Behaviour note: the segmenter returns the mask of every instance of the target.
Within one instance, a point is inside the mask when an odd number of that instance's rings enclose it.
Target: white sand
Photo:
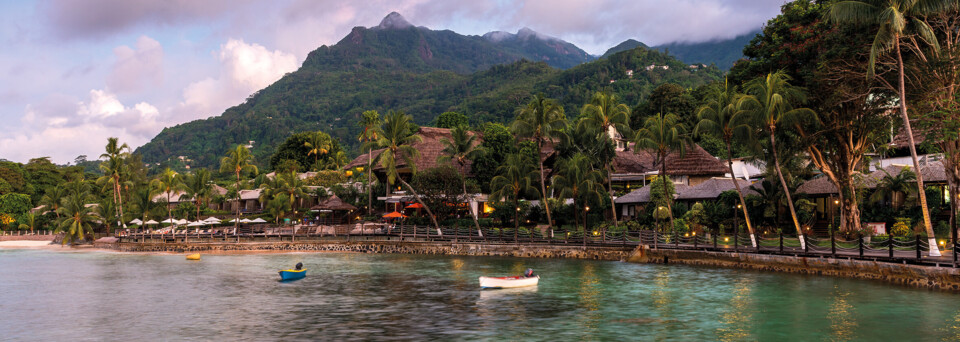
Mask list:
[[[0,248],[26,248],[47,247],[51,246],[49,241],[44,241],[22,240],[16,241],[0,241]]]

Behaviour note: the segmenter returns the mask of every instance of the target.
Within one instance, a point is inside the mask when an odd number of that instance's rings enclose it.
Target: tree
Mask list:
[[[497,169],[497,175],[491,181],[491,191],[490,198],[499,201],[508,201],[513,202],[515,210],[514,214],[515,236],[515,240],[518,240],[519,219],[520,206],[518,201],[524,196],[536,195],[537,191],[532,183],[531,176],[533,172],[531,161],[526,159],[522,153],[508,155],[504,163]]]
[[[415,159],[419,157],[419,151],[412,146],[413,143],[419,142],[423,139],[411,129],[411,117],[400,110],[388,113],[384,122],[378,130],[378,139],[374,142],[377,147],[385,149],[378,157],[378,162],[385,170],[388,183],[392,185],[398,181],[413,194],[416,201],[422,205],[436,228],[438,235],[442,235],[439,225],[429,206],[424,203],[415,189],[400,177],[398,169],[398,161],[402,160],[413,175],[417,170]]]
[[[266,208],[267,212],[275,217],[275,222],[279,225],[280,220],[285,214],[291,210],[290,204],[286,194],[280,193],[275,197],[266,202]]]
[[[10,193],[8,194],[0,195],[0,215],[8,216],[11,224],[14,221],[22,221],[23,215],[29,212],[32,206],[29,195],[17,193]],[[3,222],[3,224],[7,224],[7,222]],[[17,227],[17,225],[13,225],[13,227]]]
[[[776,172],[783,188],[789,210],[802,247],[806,247],[802,230],[797,217],[790,191],[781,169],[775,136],[778,127],[785,126],[790,127],[803,118],[817,118],[812,110],[805,108],[794,108],[794,105],[806,100],[802,89],[794,87],[788,83],[792,79],[781,70],[753,80],[746,85],[748,96],[743,99],[755,122],[761,126],[770,139],[770,148],[774,161]]]
[[[159,176],[159,177],[151,181],[151,186],[157,190],[160,193],[165,195],[167,202],[168,219],[172,219],[172,208],[170,208],[171,196],[176,193],[185,189],[183,178],[176,172],[167,167]]]
[[[653,210],[653,217],[657,220],[657,224],[659,228],[660,220],[669,220],[673,212],[671,204],[676,194],[675,186],[669,177],[665,177],[655,176],[650,182],[648,186],[650,187],[650,202],[655,206]]]
[[[61,185],[57,185],[48,189],[46,193],[41,198],[40,203],[45,206],[51,211],[55,212],[58,220],[60,218],[58,209],[59,209],[62,198],[66,197],[66,192],[65,188]]]
[[[739,199],[753,248],[757,245],[754,229],[750,221],[744,196],[734,172],[732,160],[733,156],[732,144],[735,138],[742,140],[749,140],[751,127],[750,122],[749,112],[743,108],[742,95],[737,90],[737,86],[731,86],[726,80],[722,86],[714,87],[711,92],[705,105],[699,108],[697,115],[699,121],[694,131],[695,135],[709,134],[720,138],[726,146],[728,168]]]
[[[91,209],[85,205],[92,200],[92,196],[90,192],[90,186],[82,178],[71,182],[68,186],[67,197],[63,199],[60,213],[64,217],[57,227],[56,233],[65,232],[62,242],[62,244],[73,243],[74,241],[84,239],[86,235],[94,233],[92,226],[97,218]]]
[[[153,200],[153,196],[156,195],[156,190],[149,186],[145,186],[137,189],[133,192],[133,196],[130,198],[133,205],[140,214],[141,221],[146,222],[148,218],[148,214],[156,207],[156,203]]]
[[[681,122],[687,125],[696,125],[695,117],[692,117],[696,110],[695,101],[694,97],[683,87],[679,85],[671,83],[665,83],[656,87],[650,94],[645,101],[636,106],[631,114],[631,119],[630,124],[631,128],[638,129],[643,126],[643,119],[660,113],[674,113],[678,115],[690,115],[690,117],[681,117]]]
[[[311,132],[308,137],[308,140],[304,142],[304,147],[308,148],[307,156],[313,155],[314,159],[313,168],[318,168],[319,156],[328,154],[333,146],[331,137],[327,134],[318,130],[317,132]]]
[[[636,153],[641,149],[655,152],[654,153],[658,167],[658,177],[666,177],[667,163],[668,156],[672,154],[677,154],[681,159],[685,154],[686,146],[690,143],[686,127],[680,121],[679,117],[673,114],[659,114],[646,120],[642,128],[638,130],[635,139],[637,148]],[[670,213],[670,227],[674,226],[672,210],[672,199],[666,202],[668,210]],[[666,188],[663,188],[665,194],[667,192]],[[667,186],[664,182],[663,187]]]
[[[181,200],[185,198],[192,198],[196,207],[196,219],[200,220],[201,209],[204,205],[209,200],[213,193],[213,189],[211,181],[211,172],[207,169],[200,169],[195,172],[187,175],[184,181],[184,187],[185,193],[181,196]]]
[[[261,196],[261,201],[266,202],[271,199],[274,199],[282,195],[288,200],[286,208],[293,211],[297,208],[296,201],[305,197],[309,191],[304,181],[300,179],[296,173],[293,172],[277,173],[273,179],[266,183],[266,186]]]
[[[558,174],[554,176],[553,182],[558,190],[560,198],[573,198],[575,225],[579,226],[580,206],[582,202],[588,209],[590,201],[600,202],[603,190],[602,183],[602,173],[593,167],[589,157],[581,153],[576,153],[571,158],[561,160],[558,165]],[[587,230],[586,211],[584,215],[584,245],[586,244]]]
[[[584,119],[580,121],[580,125],[586,125],[591,126],[599,130],[601,135],[599,138],[611,140],[616,146],[617,142],[613,140],[623,132],[629,132],[630,110],[625,104],[619,103],[617,96],[609,93],[598,92],[594,94],[591,103],[585,105],[582,111]],[[616,207],[614,204],[614,191],[612,187],[612,176],[613,172],[611,164],[608,160],[604,166],[609,196],[611,203],[611,212],[615,227],[618,226],[616,211]]]
[[[475,159],[472,168],[474,176],[482,191],[489,192],[489,186],[492,179],[497,173],[497,168],[503,164],[508,155],[516,152],[517,146],[516,139],[506,126],[498,123],[485,123],[480,126],[480,132],[483,139],[481,147],[484,152]]]
[[[442,128],[447,128],[451,129],[462,126],[468,126],[469,122],[468,118],[463,114],[456,112],[449,112],[444,112],[437,116],[436,121],[435,127]]]
[[[238,144],[235,148],[229,151],[229,154],[221,159],[219,172],[224,173],[233,173],[236,178],[236,197],[237,201],[235,223],[235,229],[237,229],[240,217],[240,195],[241,175],[248,173],[255,175],[258,173],[258,169],[253,163],[253,157],[249,150],[243,145]]]
[[[126,174],[125,161],[129,154],[129,146],[126,144],[119,144],[117,137],[110,137],[105,148],[105,153],[101,154],[100,158],[105,160],[99,165],[104,174],[104,178],[112,181],[113,185],[113,198],[115,203],[117,203],[117,212],[118,226],[123,225],[123,213],[121,187],[121,178]]]
[[[543,147],[546,142],[559,135],[561,130],[565,128],[567,124],[563,107],[554,100],[547,98],[541,93],[533,97],[527,105],[519,109],[516,117],[510,128],[518,137],[531,138],[536,144],[537,160],[539,167],[539,174],[541,197],[547,217],[547,223],[553,236],[553,220],[547,198],[551,197],[546,187],[546,177],[543,164]]]
[[[920,170],[913,133],[907,110],[907,99],[905,87],[905,77],[903,57],[901,51],[901,39],[906,39],[913,35],[919,36],[922,41],[931,45],[934,50],[940,50],[937,38],[931,27],[923,20],[926,16],[943,12],[956,6],[953,1],[933,0],[866,0],[862,1],[845,1],[837,3],[830,10],[830,19],[836,22],[880,25],[871,47],[867,77],[874,77],[877,58],[883,54],[891,51],[896,55],[898,74],[897,91],[899,95],[899,104],[904,130],[908,138],[911,155],[915,170]],[[941,256],[933,230],[925,194],[922,174],[917,172],[917,181],[918,193],[925,227],[929,241],[929,252],[931,256]]]
[[[881,169],[885,174],[878,183],[874,192],[870,197],[871,201],[877,203],[882,201],[887,198],[891,200],[890,204],[892,208],[899,209],[906,201],[911,200],[916,201],[919,197],[916,189],[911,183],[915,182],[918,174],[914,172],[908,167],[904,167],[897,175],[892,175],[884,169]]]
[[[269,161],[270,168],[275,171],[287,160],[291,160],[296,161],[299,166],[297,169],[305,171],[314,169],[316,166],[323,167],[329,165],[331,156],[335,156],[338,151],[342,151],[342,148],[338,140],[332,138],[326,133],[315,131],[309,131],[295,133],[287,137],[287,139],[277,146],[275,152],[270,156]],[[320,135],[325,141],[321,144],[329,142],[327,152],[318,154],[310,153],[311,148],[306,146],[306,143],[310,142],[311,138]]]
[[[36,227],[36,215],[32,212],[28,212],[22,216],[23,223],[19,224],[19,229],[29,229],[32,235]]]
[[[458,126],[451,131],[451,137],[440,141],[443,146],[440,157],[438,155],[438,163],[451,163],[455,165],[461,176],[462,194],[464,201],[470,202],[470,197],[467,191],[465,172],[466,163],[476,159],[483,151],[478,148],[478,136],[467,130],[466,126]],[[478,222],[477,214],[472,208],[468,208],[479,235],[482,237],[483,235]]]
[[[358,124],[361,128],[361,131],[357,138],[362,142],[366,143],[375,142],[378,138],[377,133],[381,125],[380,114],[374,110],[362,112],[361,118]],[[368,156],[367,161],[367,166],[365,170],[367,177],[366,189],[368,198],[367,213],[370,213],[373,209],[372,202],[373,198],[372,193],[373,158],[372,153],[372,146],[368,146],[367,151]]]

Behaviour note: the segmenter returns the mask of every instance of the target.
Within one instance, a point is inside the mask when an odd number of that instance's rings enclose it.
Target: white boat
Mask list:
[[[504,277],[479,277],[481,289],[513,288],[521,287],[536,286],[539,280],[539,274],[531,277],[520,276]]]

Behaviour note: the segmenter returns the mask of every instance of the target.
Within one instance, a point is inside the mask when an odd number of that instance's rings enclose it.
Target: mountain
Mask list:
[[[564,41],[554,37],[543,35],[525,27],[521,29],[515,34],[499,31],[490,32],[482,36],[486,40],[512,52],[519,54],[532,61],[543,61],[552,66],[564,69],[569,68],[593,60],[593,57],[573,44]]]
[[[647,48],[648,46],[643,43],[633,39],[629,39],[607,50],[600,58],[605,58],[616,53],[624,51],[633,49],[638,47],[642,47]]]
[[[349,152],[356,152],[358,146],[356,121],[363,110],[377,110],[384,114],[390,110],[401,110],[411,115],[417,124],[427,124],[444,111],[456,111],[466,114],[474,124],[487,121],[506,122],[513,118],[515,109],[535,93],[542,93],[561,102],[571,118],[596,90],[608,89],[619,95],[624,103],[633,106],[660,84],[668,81],[686,87],[696,87],[719,79],[722,73],[718,68],[691,69],[684,63],[664,53],[641,46],[565,69],[553,64],[564,60],[556,56],[584,57],[583,51],[567,43],[524,29],[516,34],[496,33],[479,36],[464,36],[448,30],[436,31],[414,26],[397,14],[390,13],[376,28],[356,28],[334,46],[322,46],[308,55],[301,68],[248,97],[244,102],[226,110],[222,115],[165,128],[154,139],[137,149],[145,162],[154,163],[182,155],[194,160],[192,167],[215,167],[226,150],[237,144],[251,144],[253,154],[263,167],[277,145],[293,133],[311,130],[323,130],[339,140]]]
[[[729,70],[737,60],[743,58],[743,49],[760,31],[759,30],[728,39],[716,40],[698,43],[671,43],[654,46],[653,48],[661,51],[665,51],[686,63],[693,64],[703,63],[707,65],[714,64],[722,70]]]

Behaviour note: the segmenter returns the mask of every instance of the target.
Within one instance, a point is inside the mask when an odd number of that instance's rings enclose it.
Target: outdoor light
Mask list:
[[[590,209],[590,207],[588,206],[584,208],[586,209],[584,210],[589,211]]]
[[[516,211],[520,212],[518,211],[522,210],[518,207],[516,209]]]
[[[945,245],[945,240],[940,240],[939,243],[942,247],[943,246]]]
[[[736,205],[737,209],[739,209],[743,206],[740,204],[738,204]]]
[[[688,237],[691,235],[689,233],[685,233],[684,237]]]
[[[726,242],[730,241],[729,240],[729,237],[725,237],[724,240]]]
[[[599,235],[599,232],[597,231],[593,231],[593,235],[595,236]]]
[[[835,200],[834,202],[835,204],[839,204],[839,200]]]
[[[692,235],[695,236],[696,236],[696,232],[693,232]]]

